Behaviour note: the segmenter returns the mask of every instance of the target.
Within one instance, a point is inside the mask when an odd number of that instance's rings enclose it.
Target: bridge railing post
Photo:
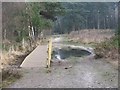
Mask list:
[[[51,64],[52,52],[52,38],[50,38],[48,42],[48,46],[47,55],[48,53],[47,62],[47,68],[50,68]]]

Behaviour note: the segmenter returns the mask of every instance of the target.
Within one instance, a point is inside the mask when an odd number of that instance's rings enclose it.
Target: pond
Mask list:
[[[87,56],[91,54],[92,53],[84,49],[79,48],[65,47],[63,48],[55,48],[53,51],[53,58],[57,58],[59,60],[68,59],[66,58],[73,57],[80,57]]]

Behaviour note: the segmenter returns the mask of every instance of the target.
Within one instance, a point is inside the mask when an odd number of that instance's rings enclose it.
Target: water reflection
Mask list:
[[[83,49],[77,48],[63,48],[59,49],[54,49],[53,53],[53,57],[59,59],[59,60],[69,58],[70,56],[77,57],[87,56],[91,54],[90,52]]]

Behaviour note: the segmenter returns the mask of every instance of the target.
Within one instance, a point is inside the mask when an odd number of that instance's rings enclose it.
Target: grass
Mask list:
[[[115,47],[120,48],[120,36],[117,36],[113,37],[113,38],[111,42],[111,44]]]
[[[107,41],[102,42],[99,44],[97,45],[100,45],[104,48],[119,48],[120,47],[119,44],[120,40],[119,40],[118,36],[116,36],[112,38],[109,40],[105,40]]]
[[[60,43],[71,45],[81,46],[92,47],[94,46],[94,43],[90,43],[88,44],[77,41],[69,40],[70,39],[66,39],[62,42]]]
[[[22,77],[22,74],[21,76],[20,72],[17,71],[17,73],[15,69],[15,71],[10,69],[6,69],[8,70],[2,70],[2,85],[1,83],[0,88],[4,88],[11,84]]]
[[[119,40],[118,36],[116,36],[114,37],[109,40],[107,40],[98,44],[95,45],[95,52],[98,58],[100,57],[100,58],[104,57],[113,59],[117,60],[118,56],[118,51],[120,47],[119,42],[120,44],[120,38]]]
[[[2,44],[0,44],[0,49],[2,49]]]

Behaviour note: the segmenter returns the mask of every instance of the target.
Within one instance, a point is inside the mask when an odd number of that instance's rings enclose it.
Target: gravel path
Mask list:
[[[24,74],[23,73],[23,78],[22,78],[16,82],[9,86],[9,88],[89,88],[87,87],[94,88],[108,88],[112,87],[113,88],[117,88],[118,86],[118,74],[117,70],[108,63],[107,62],[102,60],[97,60],[89,59],[83,58],[85,59],[80,59],[79,61],[75,61],[77,62],[70,64],[72,63],[62,64],[60,65],[56,63],[56,64],[52,66],[51,71],[53,72],[49,73],[46,73],[46,68],[26,68],[22,69]],[[68,67],[68,69],[64,69],[67,67]],[[69,67],[70,65],[70,69]]]
[[[53,65],[51,69],[51,73],[46,73],[46,68],[22,68],[23,73],[23,77],[22,78],[11,85],[10,84],[9,88],[90,88],[108,88],[112,87],[113,88],[117,88],[118,86],[118,71],[110,64],[103,60],[95,60],[88,58],[81,58],[81,59],[73,61],[64,62],[60,64],[56,63],[53,63]]]

